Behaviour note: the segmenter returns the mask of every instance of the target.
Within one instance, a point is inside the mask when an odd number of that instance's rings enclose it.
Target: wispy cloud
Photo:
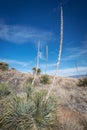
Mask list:
[[[77,47],[69,47],[65,50],[68,52],[68,56],[63,58],[62,57],[62,61],[75,60],[76,58],[80,58],[81,56],[86,56],[87,54],[87,45],[83,45],[85,46]],[[86,58],[87,57],[85,57],[85,58]]]
[[[68,68],[64,69],[60,69],[58,72],[58,75],[63,76],[69,76],[78,75],[78,73],[76,69],[77,68]],[[78,67],[79,73],[82,75],[87,74],[87,67]],[[51,69],[53,70],[48,70],[48,73],[54,75],[55,70]]]
[[[2,62],[6,62],[11,65],[13,64],[14,65],[18,65],[21,67],[15,68],[23,72],[32,72],[32,69],[31,68],[33,67],[33,63],[31,62],[24,62],[10,59],[6,59],[2,58],[0,60]],[[58,74],[58,75],[63,76],[67,76],[78,75],[77,69],[75,67],[71,68],[59,69]],[[50,64],[48,64],[48,69],[47,73],[51,75],[54,75],[55,71],[56,64],[54,63]],[[79,73],[82,74],[87,74],[87,67],[85,66],[78,66]],[[43,74],[45,71],[44,72],[46,65],[45,64],[41,64],[41,69]],[[28,67],[31,66],[30,68]]]
[[[56,63],[48,63],[48,65],[47,65],[49,69],[55,67],[56,69]],[[46,64],[47,63],[43,64],[40,65],[43,70],[46,68]]]
[[[39,30],[34,28],[25,26],[21,26],[17,25],[17,26],[12,25],[0,24],[0,39],[11,42],[15,43],[19,43],[17,44],[22,43],[31,42],[29,41],[34,42],[36,43],[39,39],[44,42],[47,42],[53,39],[54,37],[54,35],[52,31]]]
[[[39,53],[39,58],[44,61],[46,60],[46,59],[41,51]]]
[[[82,74],[80,75],[87,74],[87,66],[85,66],[81,65],[83,66],[78,66],[78,70],[77,72],[77,68],[75,67],[70,67],[64,68],[64,67],[60,69],[59,67],[58,74],[58,75],[63,76],[68,76],[77,75]],[[55,74],[56,64],[57,63],[50,63],[49,62],[48,67],[47,73],[51,75],[54,75]],[[41,64],[41,69],[44,74],[45,72],[46,64]],[[79,71],[79,74],[78,72]]]
[[[82,44],[86,44],[87,46],[87,40],[85,40],[81,41]],[[87,39],[87,38],[86,37],[86,39]]]
[[[19,65],[23,67],[27,67],[33,62],[24,62],[15,60],[9,59],[0,59],[1,62],[6,62],[10,64],[11,64]]]

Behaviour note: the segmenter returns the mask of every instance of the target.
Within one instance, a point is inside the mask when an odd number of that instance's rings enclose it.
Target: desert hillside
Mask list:
[[[79,79],[64,77],[56,77],[56,79],[54,87],[52,92],[54,92],[58,99],[60,104],[65,107],[67,107],[73,110],[86,114],[87,112],[87,87],[81,86],[80,88],[78,85]],[[8,84],[15,89],[20,93],[22,90],[24,84],[29,78],[33,77],[33,75],[29,73],[25,73],[19,72],[15,70],[10,70],[6,71],[0,71],[0,83],[6,83]],[[45,85],[40,83],[35,87],[38,89],[48,89],[48,91],[51,86],[52,81],[53,77],[51,76],[50,75],[50,80],[51,80],[50,84]],[[38,80],[39,80],[37,77],[36,81],[39,82]]]
[[[55,82],[54,87],[52,91],[52,92],[58,100],[58,111],[57,113],[58,121],[60,120],[61,123],[69,122],[70,125],[72,122],[73,126],[72,127],[76,126],[76,129],[73,128],[73,130],[80,130],[80,129],[77,129],[77,125],[79,128],[81,127],[81,130],[86,130],[87,129],[83,129],[84,120],[86,120],[87,116],[87,87],[82,86],[78,86],[79,80],[79,79],[72,78],[66,77],[61,77],[57,76]],[[8,84],[10,90],[15,90],[19,96],[21,94],[23,97],[24,95],[23,89],[25,84],[25,83],[30,82],[33,77],[33,75],[29,73],[24,73],[16,71],[17,70],[10,70],[4,71],[0,70],[0,84]],[[46,89],[49,91],[50,88],[52,84],[53,76],[49,76],[50,80],[51,81],[47,84],[44,84],[40,82],[40,79],[41,75],[38,75],[38,76],[35,82],[35,86],[34,86],[38,91]],[[8,97],[3,103],[1,99],[0,108],[0,112],[3,112],[6,106],[5,106],[8,101],[9,103],[9,98],[11,97]],[[66,130],[67,130],[67,128],[63,129]],[[70,126],[69,127],[70,129]]]

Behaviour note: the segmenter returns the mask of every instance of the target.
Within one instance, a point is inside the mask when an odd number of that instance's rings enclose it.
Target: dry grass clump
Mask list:
[[[86,130],[87,126],[87,122],[85,116],[81,113],[74,111],[66,107],[59,107],[57,111],[57,120],[58,120],[61,127],[59,130]]]
[[[84,128],[78,125],[78,123],[77,125],[75,121],[73,122],[69,122],[71,121],[67,122],[66,123],[61,125],[61,130],[84,130]]]

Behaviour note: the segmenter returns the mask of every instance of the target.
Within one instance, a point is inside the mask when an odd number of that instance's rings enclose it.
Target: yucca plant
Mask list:
[[[22,99],[18,97],[13,97],[13,98],[10,103],[8,107],[5,112],[0,118],[0,129],[5,130],[48,130],[55,121],[55,113],[56,107],[57,107],[55,98],[51,97],[48,100],[46,104],[44,103],[43,98],[46,96],[47,92],[45,91],[39,91],[41,92],[36,91],[35,92],[32,98],[30,96],[29,98],[25,100],[24,98]]]
[[[11,101],[9,106],[5,113],[4,113],[2,117],[0,117],[0,125],[1,129],[6,130],[29,130],[29,129],[33,130],[33,121],[32,114],[34,113],[35,109],[34,103],[32,101],[28,100],[28,102],[24,100],[20,100],[20,98],[16,97],[11,100],[13,101]]]
[[[55,118],[55,113],[57,106],[55,98],[51,96],[45,105],[45,102],[43,100],[45,97],[47,93],[47,91],[42,91],[42,90],[38,92],[35,94],[34,103],[35,101],[36,111],[33,116],[37,125],[38,129],[39,130],[41,130],[43,128],[47,129],[48,128],[53,124],[54,124]]]

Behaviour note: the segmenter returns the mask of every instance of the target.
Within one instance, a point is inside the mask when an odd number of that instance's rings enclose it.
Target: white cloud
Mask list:
[[[76,68],[74,67],[75,68],[71,68],[59,69],[58,71],[58,75],[61,76],[69,76],[78,75],[80,74],[81,75],[87,74],[87,67],[85,66],[78,66],[78,68],[79,74],[78,73]],[[16,68],[19,70],[23,72],[32,72],[32,70],[28,67],[31,66],[32,68],[32,62],[24,62],[15,60],[7,59],[0,59],[0,61],[9,63],[10,64],[19,65],[20,67],[21,68]],[[52,64],[48,64],[48,68],[47,73],[51,75],[54,75],[55,73],[56,64],[54,63]],[[45,64],[41,64],[41,69],[44,74],[45,70],[44,72],[46,65]]]
[[[46,61],[46,59],[41,51],[40,50],[39,55],[40,60]]]
[[[11,42],[16,43],[20,44],[19,43],[31,42],[29,41],[34,42],[36,43],[39,39],[44,42],[45,42],[49,41],[53,39],[54,35],[51,31],[47,31],[35,29],[31,27],[23,26],[16,25],[18,26],[10,25],[0,24],[0,39]]]
[[[83,44],[86,44],[87,46],[87,40],[85,40],[80,42]],[[86,39],[87,39],[87,38],[86,37]]]
[[[87,55],[87,45],[85,45],[81,47],[72,47],[66,48],[66,50],[68,54],[69,55],[64,58],[62,58],[62,61],[75,60],[75,59],[80,57],[83,56],[86,58],[85,56]]]
[[[67,76],[78,75],[82,75],[87,74],[87,67],[85,66],[78,66],[78,71],[76,67],[70,68],[72,67],[60,69],[59,67],[58,74],[58,75],[63,76]],[[51,75],[54,75],[56,70],[55,71],[56,67],[56,63],[52,63],[48,64],[48,66],[47,73]],[[43,73],[45,73],[46,65],[47,64],[41,64],[40,67],[41,65],[41,69]]]
[[[47,65],[49,69],[55,67],[56,69],[56,64],[54,63],[49,63],[51,64],[48,63]],[[40,64],[41,68],[44,69],[46,68],[46,63],[44,64]]]
[[[23,67],[27,67],[33,62],[24,62],[15,60],[7,59],[0,59],[1,62],[6,62],[10,64],[21,65]]]
[[[63,69],[59,69],[58,74],[58,75],[63,76],[69,76],[76,75],[82,74],[80,75],[87,74],[87,67],[78,67],[79,74],[78,73],[76,69],[77,68],[71,68]],[[55,71],[54,69],[52,70],[48,70],[48,73],[54,75]]]

